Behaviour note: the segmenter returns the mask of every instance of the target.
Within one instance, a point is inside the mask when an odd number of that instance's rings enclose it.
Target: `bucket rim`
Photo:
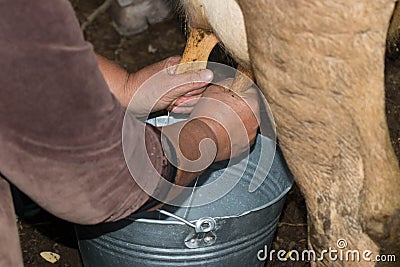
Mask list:
[[[259,211],[273,205],[274,204],[281,200],[289,191],[292,187],[294,182],[292,178],[292,180],[288,182],[291,184],[280,193],[277,197],[270,201],[265,204],[250,210],[244,212],[237,215],[221,216],[210,217],[217,220],[231,219],[234,218],[239,218],[247,215],[251,213]],[[185,223],[178,221],[161,220],[142,218],[138,218],[132,219],[128,217],[129,218],[125,218],[125,219],[141,223],[150,223],[164,225],[186,225]],[[197,220],[190,220],[190,222],[195,222],[200,219],[202,218],[198,218]]]

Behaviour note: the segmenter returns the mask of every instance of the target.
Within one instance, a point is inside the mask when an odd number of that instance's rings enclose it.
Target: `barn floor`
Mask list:
[[[107,13],[97,18],[85,31],[86,39],[93,44],[96,52],[110,59],[114,60],[119,64],[132,72],[170,56],[181,54],[184,47],[185,37],[182,30],[183,24],[176,18],[171,16],[168,21],[152,26],[144,33],[130,37],[121,37],[113,28]],[[43,212],[28,219],[20,219],[18,223],[25,266],[30,267],[63,266],[82,267],[72,225]],[[285,207],[279,223],[275,240],[273,244],[273,249],[283,249],[287,251],[293,249],[300,251],[306,249],[307,240],[306,210],[304,200],[295,185],[288,195]],[[396,64],[394,60],[388,60],[387,75],[387,111],[393,145],[397,153],[398,158],[400,158],[400,126],[399,122],[400,106],[400,96],[399,92],[400,82],[400,64]],[[97,7],[101,4],[104,0],[89,0],[83,1],[71,0],[77,12],[77,16],[81,22]],[[38,254],[43,251],[52,251],[58,253],[61,257],[60,261],[54,264],[46,262]],[[301,267],[310,266],[305,262],[272,262],[267,265],[271,267],[286,266]],[[223,53],[216,51],[214,56],[226,60]]]

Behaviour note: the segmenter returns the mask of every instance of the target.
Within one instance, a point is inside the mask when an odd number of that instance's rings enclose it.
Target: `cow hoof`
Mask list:
[[[111,14],[114,26],[118,33],[122,35],[131,35],[139,33],[147,29],[150,24],[154,24],[162,21],[168,16],[170,12],[170,8],[167,3],[163,0],[115,0],[112,6],[111,10]]]

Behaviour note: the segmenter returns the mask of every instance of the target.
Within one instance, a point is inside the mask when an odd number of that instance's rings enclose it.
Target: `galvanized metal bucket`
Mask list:
[[[203,206],[187,208],[181,207],[163,206],[162,211],[146,212],[133,215],[118,222],[89,226],[77,226],[77,231],[82,259],[86,267],[181,266],[227,266],[231,267],[256,266],[262,266],[266,263],[261,261],[257,258],[257,252],[270,245],[273,239],[277,223],[284,204],[284,197],[294,182],[278,147],[270,169],[266,177],[258,177],[262,182],[258,188],[254,191],[249,190],[256,167],[263,164],[260,160],[262,142],[270,143],[275,142],[259,134],[256,143],[249,156],[249,160],[243,173],[235,166],[240,166],[241,162],[227,168],[227,162],[219,162],[212,165],[199,179],[196,183],[203,184],[211,183],[223,173],[234,177],[240,173],[241,178],[231,191],[218,200]],[[199,195],[194,197],[203,197]]]

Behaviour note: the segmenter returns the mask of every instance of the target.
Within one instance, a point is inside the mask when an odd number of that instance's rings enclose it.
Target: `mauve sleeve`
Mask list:
[[[0,2],[0,59],[1,63],[0,78],[0,172],[10,181],[45,209],[59,217],[76,223],[87,224],[118,220],[140,208],[149,198],[132,177],[125,163],[121,142],[123,118],[125,112],[110,92],[99,70],[92,46],[84,40],[79,25],[69,1],[65,0],[14,0]],[[129,120],[131,131],[130,152],[134,161],[130,166],[139,166],[135,171],[135,175],[152,178],[159,174],[164,177],[170,177],[172,168],[164,156],[158,131],[136,120]],[[158,186],[154,179],[149,179],[148,187],[150,191]]]

